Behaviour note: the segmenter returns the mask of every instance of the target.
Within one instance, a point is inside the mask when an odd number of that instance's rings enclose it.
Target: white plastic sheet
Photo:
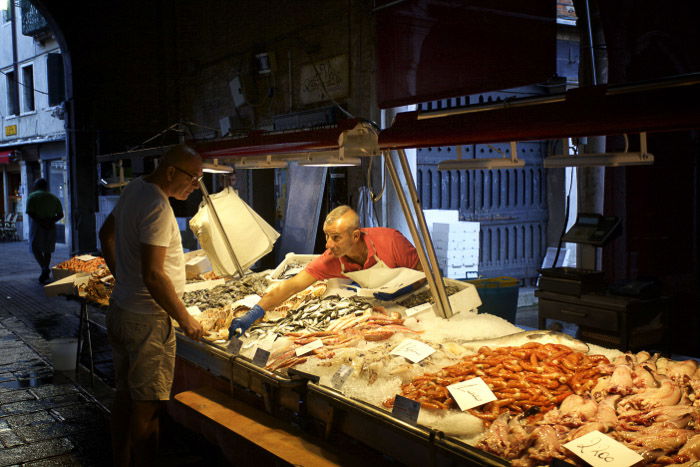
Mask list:
[[[247,269],[263,256],[271,251],[280,234],[276,231],[236,194],[232,188],[228,187],[220,192],[209,196],[212,202],[238,261],[243,270]],[[212,264],[212,268],[217,275],[224,276],[237,274],[237,270],[228,250],[223,236],[211,216],[209,206],[203,202],[198,212],[189,222],[190,228],[201,244]]]

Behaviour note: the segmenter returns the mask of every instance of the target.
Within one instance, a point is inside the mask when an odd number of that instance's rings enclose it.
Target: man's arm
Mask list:
[[[258,304],[262,309],[267,311],[275,308],[293,295],[303,290],[315,282],[316,280],[313,276],[306,271],[303,270],[293,277],[284,281],[264,295]]]
[[[172,318],[176,320],[187,336],[195,340],[199,340],[204,332],[201,324],[188,313],[183,302],[177,295],[171,280],[164,271],[164,263],[167,248],[140,243],[142,278],[149,292],[154,299]]]
[[[99,234],[103,256],[108,268],[116,280],[116,262],[115,233],[115,221],[114,217],[111,213],[105,221],[100,229]]]

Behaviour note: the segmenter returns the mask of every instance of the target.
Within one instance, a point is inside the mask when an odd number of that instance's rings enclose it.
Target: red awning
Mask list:
[[[13,151],[0,151],[0,164],[9,164],[10,160],[9,159]]]

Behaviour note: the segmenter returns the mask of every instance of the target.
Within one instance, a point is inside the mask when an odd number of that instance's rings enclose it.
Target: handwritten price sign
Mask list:
[[[413,363],[417,363],[435,352],[435,349],[424,343],[413,339],[405,339],[389,353],[393,355],[401,356],[407,359]]]
[[[462,411],[470,409],[487,403],[496,400],[497,398],[485,382],[479,377],[469,379],[446,387]]]
[[[564,445],[563,446],[588,463],[595,467],[605,466],[624,467],[628,467],[637,463],[643,460],[642,456],[604,434],[598,431],[593,431]]]

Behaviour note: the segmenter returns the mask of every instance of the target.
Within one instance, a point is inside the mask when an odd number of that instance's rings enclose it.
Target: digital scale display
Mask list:
[[[563,242],[582,244],[586,244],[601,247],[611,240],[618,229],[620,225],[620,218],[612,216],[604,216],[597,214],[579,214],[575,223],[563,237]]]

